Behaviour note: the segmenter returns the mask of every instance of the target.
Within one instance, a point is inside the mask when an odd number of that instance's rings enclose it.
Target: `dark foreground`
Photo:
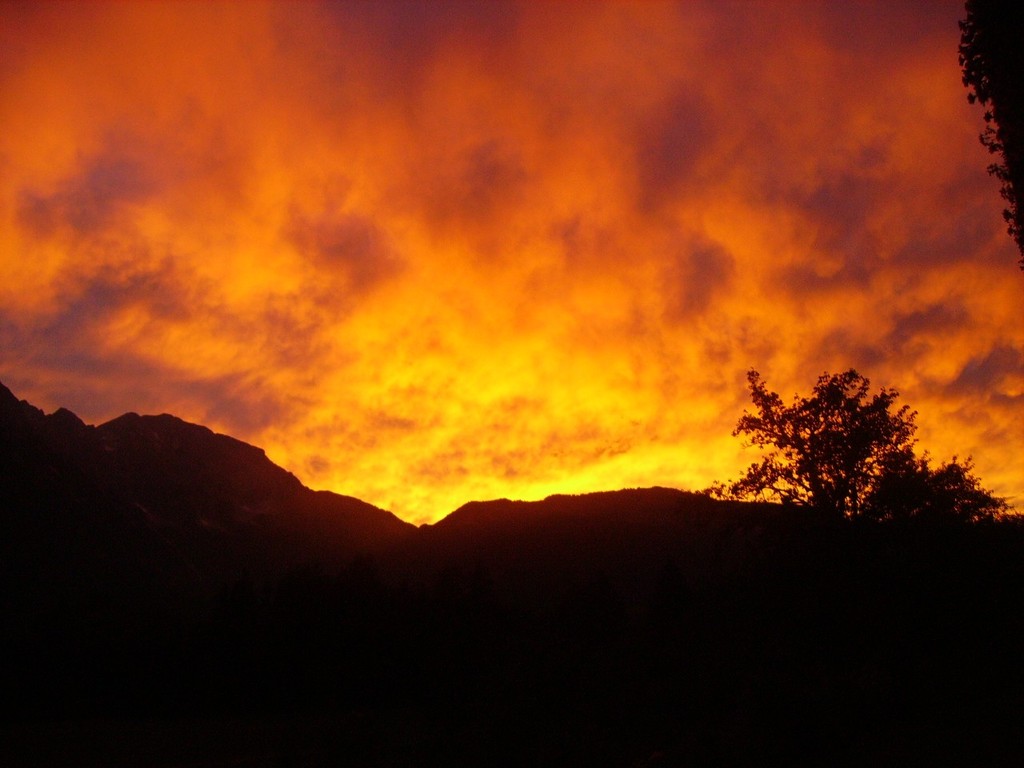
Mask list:
[[[5,723],[0,734],[0,764],[8,766],[404,766],[1019,765],[1024,759],[1024,556],[1024,536],[1018,525],[955,526],[822,523],[780,509],[722,507],[663,533],[659,545],[643,549],[620,528],[599,536],[574,561],[569,528],[551,523],[525,528],[510,542],[506,533],[449,536],[374,559],[357,558],[335,572],[321,566],[295,567],[276,579],[239,578],[204,599],[66,584],[44,610],[7,612],[2,651]]]

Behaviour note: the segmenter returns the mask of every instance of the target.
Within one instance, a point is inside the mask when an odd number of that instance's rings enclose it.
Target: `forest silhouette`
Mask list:
[[[91,428],[64,409],[47,416],[2,388],[0,398],[4,722],[0,755],[5,765],[708,765],[787,764],[871,765],[1014,764],[1020,759],[1023,667],[1017,640],[1024,629],[1024,530],[1013,515],[844,515],[809,504],[743,501],[662,488],[467,504],[435,525],[416,528],[355,499],[309,491],[255,448],[174,418],[131,415]]]

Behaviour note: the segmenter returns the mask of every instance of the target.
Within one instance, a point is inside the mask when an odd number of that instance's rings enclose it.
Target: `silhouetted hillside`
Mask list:
[[[96,427],[86,425],[64,408],[48,416],[1,388],[0,393],[0,454],[4,459],[0,499],[8,525],[22,526],[26,532],[46,520],[48,534],[57,539],[66,528],[72,545],[80,539],[75,526],[112,525],[104,545],[82,543],[81,558],[99,554],[130,535],[146,542],[146,563],[164,561],[188,568],[196,580],[233,579],[241,572],[266,573],[311,560],[337,564],[357,554],[376,551],[413,532],[414,528],[384,511],[353,498],[308,490],[292,475],[271,462],[260,449],[169,415],[145,416],[129,413]]]
[[[1024,528],[1013,520],[980,524],[909,520],[898,523],[822,518],[803,508],[719,501],[665,487],[465,505],[435,525],[416,529],[357,499],[310,490],[252,446],[168,416],[126,415],[94,428],[63,409],[47,416],[0,387],[0,689],[5,693],[0,724],[0,764],[9,766],[351,765],[374,766],[1018,765],[1024,736]]]
[[[670,562],[694,579],[730,572],[760,548],[765,525],[785,516],[780,508],[767,505],[715,501],[703,495],[666,488],[648,488],[575,495],[557,495],[535,502],[501,500],[468,503],[434,525],[420,529],[420,558],[436,571],[444,567],[486,570],[498,587],[513,592],[523,591],[525,599],[550,599],[599,574],[631,597],[647,591]]]
[[[20,694],[5,706],[74,711],[126,699],[133,668],[153,670],[186,639],[214,596],[244,576],[270,583],[297,565],[315,563],[336,570],[355,557],[377,552],[416,532],[414,527],[357,499],[306,489],[297,479],[268,460],[262,450],[168,415],[150,417],[128,414],[94,428],[63,408],[48,416],[0,386],[0,611],[5,619],[0,634],[0,654],[19,663],[4,666],[1,683]]]

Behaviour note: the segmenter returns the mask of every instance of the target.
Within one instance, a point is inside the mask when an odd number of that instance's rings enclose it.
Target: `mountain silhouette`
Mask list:
[[[671,488],[628,489],[527,501],[470,501],[433,525],[416,527],[358,499],[308,488],[255,447],[169,415],[126,415],[92,427],[64,408],[47,415],[0,385],[0,691],[0,765],[550,765],[1018,765],[1024,736],[1024,658],[1018,646],[1024,627],[1024,528],[1014,519],[985,524],[840,520],[796,507],[723,501]]]
[[[631,600],[637,600],[652,589],[663,570],[671,563],[688,581],[723,576],[758,554],[766,543],[766,525],[779,525],[792,514],[773,505],[713,500],[704,495],[668,488],[654,487],[571,495],[554,495],[536,502],[501,500],[467,503],[431,526],[421,527],[418,555],[426,573],[456,566],[464,570],[486,570],[497,585],[528,602],[556,599],[595,577],[605,580]]]
[[[51,541],[65,541],[64,563],[103,559],[104,566],[140,570],[162,578],[191,580],[198,589],[228,582],[244,573],[261,579],[300,564],[319,563],[333,570],[359,556],[372,556],[401,577],[422,579],[449,568],[485,568],[498,580],[567,583],[597,572],[618,576],[648,572],[681,555],[690,566],[713,557],[727,528],[735,550],[746,519],[762,522],[771,507],[709,500],[706,496],[665,488],[634,489],[574,496],[558,495],[534,503],[503,500],[467,503],[435,524],[418,529],[385,511],[352,497],[306,488],[295,476],[270,461],[261,449],[170,415],[142,416],[131,412],[94,427],[62,407],[49,415],[15,396],[0,383],[0,504],[4,508],[9,546],[19,551],[14,559],[30,567],[55,556]]]
[[[49,415],[16,397],[0,383],[0,498],[8,547],[16,550],[13,559],[25,564],[53,558],[53,542],[64,542],[64,565],[94,560],[99,565],[163,571],[164,577],[206,584],[236,577],[243,572],[262,574],[305,561],[342,562],[357,554],[378,551],[413,533],[415,528],[383,510],[351,497],[307,489],[295,476],[271,462],[261,449],[169,415],[141,416],[131,412],[98,426],[89,426],[63,407]]]

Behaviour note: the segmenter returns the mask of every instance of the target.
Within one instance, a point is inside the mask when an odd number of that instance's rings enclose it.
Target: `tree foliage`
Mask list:
[[[880,520],[895,520],[913,518],[935,521],[954,520],[977,522],[1000,517],[1009,511],[1007,503],[984,488],[973,472],[972,460],[961,461],[956,457],[932,469],[929,456],[918,457],[909,454],[896,457],[896,461],[889,463],[879,478],[865,511],[867,515]]]
[[[1024,67],[1024,11],[1018,0],[966,0],[966,18],[959,23],[961,34],[959,53],[963,84],[969,88],[968,99],[971,103],[979,102],[985,109],[984,116],[986,127],[980,139],[991,153],[999,155],[1001,160],[990,164],[988,171],[1001,181],[1001,194],[1008,204],[1003,216],[1022,256],[1020,266],[1024,269],[1024,214],[1021,204],[1024,193]]]
[[[973,521],[991,518],[1006,511],[1006,504],[983,488],[973,473],[972,461],[961,462],[956,459],[932,469],[928,455],[920,458],[914,454],[915,414],[906,404],[897,408],[898,391],[883,388],[871,396],[869,380],[852,369],[836,374],[820,375],[809,397],[797,397],[787,406],[778,394],[769,390],[757,371],[751,370],[747,376],[755,412],[744,412],[732,434],[748,436],[750,444],[766,452],[739,480],[720,490],[735,498],[764,498],[813,507],[833,516],[891,519],[915,517],[948,518]]]

